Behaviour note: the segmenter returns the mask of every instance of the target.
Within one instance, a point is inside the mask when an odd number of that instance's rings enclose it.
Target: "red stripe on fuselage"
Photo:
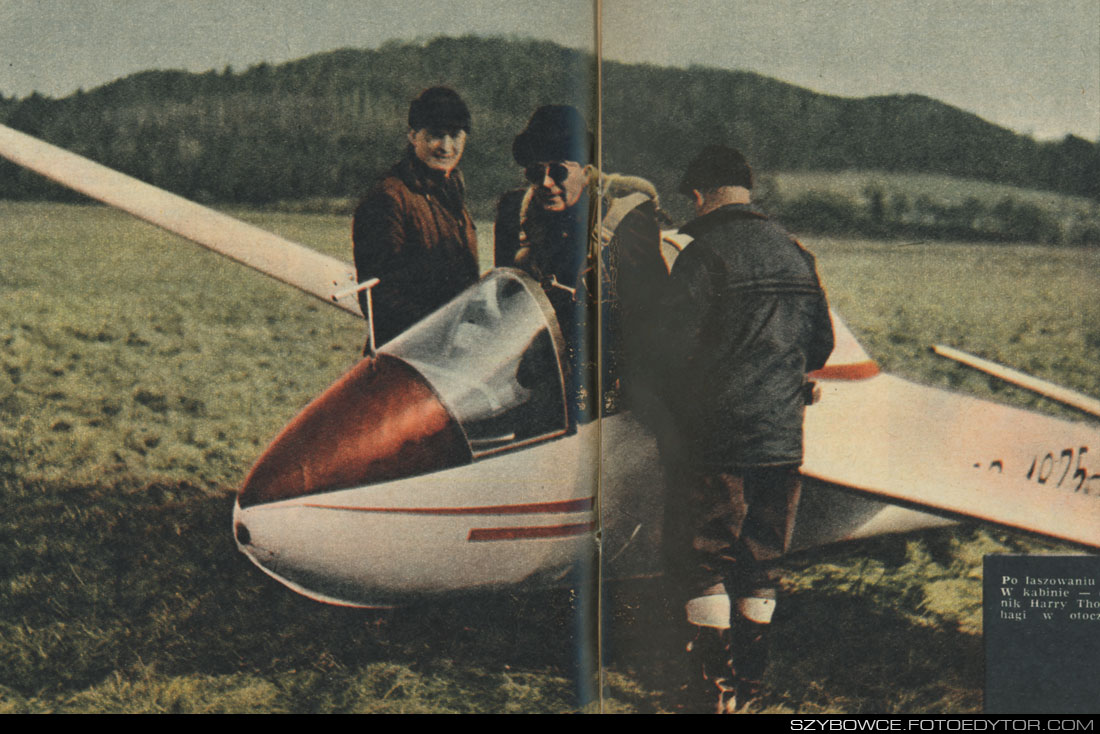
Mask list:
[[[589,511],[593,508],[594,498],[586,498],[553,502],[475,507],[363,507],[307,503],[302,506],[314,508],[371,513],[408,514],[427,515],[511,515],[582,512]]]
[[[471,529],[468,536],[468,542],[477,542],[507,540],[558,538],[584,534],[595,530],[597,522],[547,526],[532,526],[497,528],[479,528]]]
[[[808,374],[808,378],[815,379],[859,380],[869,378],[879,374],[880,370],[876,362],[870,360],[863,362],[835,365],[829,365]]]

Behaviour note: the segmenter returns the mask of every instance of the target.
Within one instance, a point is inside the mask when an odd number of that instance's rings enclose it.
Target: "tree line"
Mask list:
[[[420,43],[390,42],[374,50],[340,50],[278,65],[259,64],[242,71],[146,71],[57,100],[34,94],[21,99],[0,97],[0,121],[174,192],[202,202],[260,205],[317,198],[357,198],[402,154],[408,101],[422,89],[438,83],[455,87],[468,102],[475,122],[463,165],[475,214],[488,216],[500,193],[523,182],[511,157],[511,142],[536,106],[549,103],[574,103],[593,121],[596,107],[595,61],[591,55],[546,42],[498,38],[442,38]],[[933,100],[915,96],[847,99],[820,94],[752,73],[697,67],[682,69],[603,62],[604,168],[645,176],[670,193],[686,161],[705,142],[720,140],[741,148],[759,171],[871,169],[956,175],[1100,199],[1100,144],[1069,136],[1057,143],[1040,143]],[[73,200],[77,196],[11,164],[0,164],[0,197]]]

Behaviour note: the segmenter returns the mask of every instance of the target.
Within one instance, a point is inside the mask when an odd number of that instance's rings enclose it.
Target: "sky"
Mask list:
[[[922,94],[975,113],[989,121],[1041,139],[1057,139],[1069,133],[1100,141],[1100,0],[679,0],[603,0],[603,51],[606,59],[682,67],[694,64],[753,71],[825,93],[851,97],[900,93]],[[422,40],[441,35],[498,35],[542,38],[579,49],[595,47],[593,0],[234,0],[0,0],[0,94],[22,97],[34,91],[57,98],[145,69],[243,69],[260,62],[277,63],[339,48],[376,48],[387,40]]]

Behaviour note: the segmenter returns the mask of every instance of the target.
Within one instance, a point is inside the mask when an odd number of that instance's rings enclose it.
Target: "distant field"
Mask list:
[[[270,438],[308,401],[356,361],[364,336],[362,322],[105,207],[0,203],[0,653],[0,711],[575,711],[571,602],[566,594],[484,595],[380,615],[310,603],[261,575],[233,547],[229,529],[233,490]],[[981,555],[1067,547],[1001,530],[964,526],[838,548],[784,564],[783,582],[792,595],[779,612],[769,695],[756,709],[792,712],[978,712],[982,706]],[[928,354],[932,342],[948,343],[1100,397],[1100,250],[969,244],[901,245],[870,241],[809,239],[832,302],[884,368],[912,379],[1079,419],[1078,415]],[[654,673],[650,588],[629,585],[611,590],[606,708],[616,711],[658,712],[668,705]],[[350,258],[348,219],[326,215],[237,213],[250,221],[337,256]],[[485,252],[492,237],[489,223],[478,225]]]
[[[941,175],[892,173],[871,171],[760,174],[754,191],[756,199],[769,212],[798,234],[812,233],[906,241],[939,241],[994,242],[1071,247],[1100,247],[1100,203],[1089,199],[975,180],[957,179]]]
[[[1009,197],[1055,210],[1095,215],[1100,205],[1090,199],[984,181],[963,179],[934,174],[852,170],[836,172],[781,172],[770,176],[778,185],[783,196],[795,196],[812,191],[832,191],[858,199],[862,198],[868,186],[876,186],[887,193],[902,192],[913,198],[924,196],[955,206],[972,197],[985,201],[994,201]]]

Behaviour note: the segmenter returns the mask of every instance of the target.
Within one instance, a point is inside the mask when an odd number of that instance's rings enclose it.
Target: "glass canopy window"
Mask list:
[[[402,359],[422,374],[464,430],[475,458],[564,433],[568,429],[561,363],[562,339],[552,311],[539,285],[520,271],[498,268],[446,305],[385,345],[381,351]]]

